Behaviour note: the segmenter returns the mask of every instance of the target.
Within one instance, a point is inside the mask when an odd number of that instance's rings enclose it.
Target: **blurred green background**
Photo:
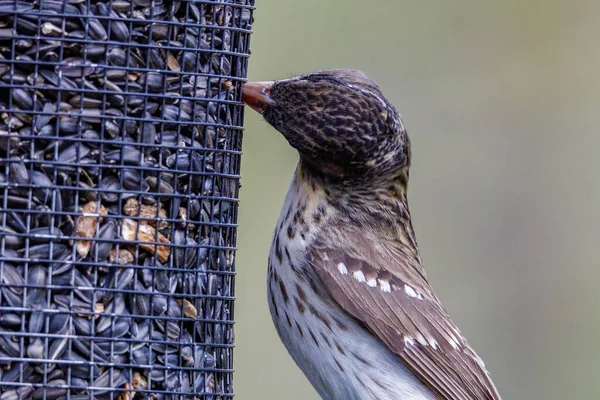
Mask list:
[[[567,2],[554,0],[455,1],[257,0],[249,79],[254,80],[278,79],[325,68],[359,68],[375,79],[403,116],[413,144],[413,163],[409,193],[412,215],[428,276],[450,314],[486,363],[504,399],[599,399],[600,305],[600,187],[599,183],[600,115],[600,5],[597,0]],[[240,400],[299,400],[319,398],[282,347],[271,322],[266,301],[266,263],[272,232],[298,157],[278,134],[249,109],[247,113],[242,172],[236,315],[235,389]]]

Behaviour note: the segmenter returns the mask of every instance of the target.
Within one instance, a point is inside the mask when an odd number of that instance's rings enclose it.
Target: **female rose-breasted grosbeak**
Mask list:
[[[274,324],[288,351],[323,399],[330,400],[448,400],[501,399],[482,361],[467,343],[438,300],[426,278],[413,230],[406,196],[411,156],[409,140],[398,112],[385,98],[376,83],[357,70],[328,70],[274,82],[246,83],[242,90],[243,101],[258,112],[298,150],[300,159],[273,238],[268,268],[268,300]]]

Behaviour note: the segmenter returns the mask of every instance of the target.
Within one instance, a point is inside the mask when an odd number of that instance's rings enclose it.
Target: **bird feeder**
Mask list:
[[[254,0],[104,0],[0,0],[0,399],[232,399],[232,372],[234,278],[242,119],[240,89],[246,75]]]

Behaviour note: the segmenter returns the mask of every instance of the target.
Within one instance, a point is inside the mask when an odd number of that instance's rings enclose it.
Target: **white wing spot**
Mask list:
[[[382,291],[385,292],[391,292],[391,287],[389,282],[385,280],[379,279],[378,280],[379,284]]]
[[[354,272],[353,275],[356,280],[361,283],[365,282],[365,277],[362,271],[358,270]]]
[[[415,340],[413,338],[406,336],[404,336],[404,343],[407,345],[413,345],[415,344]]]
[[[423,300],[423,297],[421,293],[417,293],[414,288],[406,284],[404,286],[405,293],[410,297],[417,298],[415,299]]]
[[[347,274],[348,272],[347,268],[346,268],[345,264],[340,262],[337,266],[339,272],[343,275]]]
[[[420,344],[424,346],[428,346],[429,345],[427,341],[424,336],[420,333],[419,333],[416,339]]]
[[[415,290],[410,286],[406,284],[405,283],[404,290],[405,288],[405,293],[409,296],[415,298],[417,297],[417,294]]]
[[[436,340],[434,339],[430,339],[430,344],[432,347],[432,348],[437,350],[439,346]]]
[[[377,282],[376,278],[369,278],[366,282],[368,286],[372,287],[376,287],[377,286]]]

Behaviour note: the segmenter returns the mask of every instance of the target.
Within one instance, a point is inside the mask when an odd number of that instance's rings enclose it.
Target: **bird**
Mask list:
[[[267,297],[274,326],[285,347],[323,400],[499,400],[500,396],[482,360],[469,345],[436,296],[425,274],[411,219],[407,198],[411,152],[410,141],[400,115],[375,82],[360,70],[336,69],[315,72],[277,81],[249,82],[242,85],[242,101],[279,132],[299,154],[299,160],[274,232],[268,260]]]

